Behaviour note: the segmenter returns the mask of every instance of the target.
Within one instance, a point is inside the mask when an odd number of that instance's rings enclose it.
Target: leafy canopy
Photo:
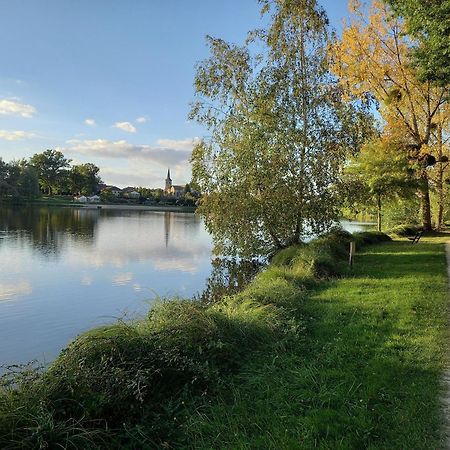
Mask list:
[[[337,216],[337,200],[331,186],[337,181],[344,150],[344,132],[340,115],[341,104],[339,90],[328,70],[328,48],[327,20],[324,10],[313,0],[284,1],[278,0],[262,0],[262,13],[271,19],[267,28],[250,32],[244,45],[230,44],[221,39],[207,37],[211,56],[198,64],[195,83],[198,100],[193,104],[190,117],[209,128],[210,136],[195,146],[192,156],[193,180],[204,194],[199,209],[213,238],[219,253],[246,256],[269,253],[275,248],[280,248],[298,242],[308,234],[325,230]]]
[[[56,188],[57,188],[65,169],[69,166],[70,160],[65,158],[62,152],[52,149],[48,149],[42,153],[36,154],[30,159],[30,163],[36,170],[38,174],[40,186],[47,191],[50,196]]]
[[[406,20],[407,30],[418,42],[414,49],[413,57],[413,61],[418,70],[419,78],[423,81],[428,80],[447,87],[450,85],[450,0],[386,0],[393,8],[395,12]]]
[[[433,85],[429,82],[421,82],[418,78],[417,72],[411,64],[412,41],[407,35],[405,24],[393,15],[389,7],[380,1],[373,1],[367,15],[365,9],[361,7],[358,1],[353,1],[353,14],[350,24],[345,28],[340,41],[333,44],[334,59],[333,70],[340,79],[341,86],[352,95],[363,97],[370,95],[375,98],[379,106],[379,111],[385,123],[384,134],[395,142],[401,143],[410,161],[416,164],[416,174],[422,181],[419,186],[421,198],[423,225],[425,229],[431,229],[431,213],[427,167],[433,164],[433,131],[438,116],[448,110],[448,91],[444,88]]]

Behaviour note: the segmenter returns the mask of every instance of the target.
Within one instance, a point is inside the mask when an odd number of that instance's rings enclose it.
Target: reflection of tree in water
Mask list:
[[[165,245],[167,249],[169,242],[170,231],[171,227],[171,223],[173,215],[171,212],[165,212],[164,215],[164,221],[165,241]]]
[[[53,255],[58,255],[68,240],[76,241],[80,241],[84,243],[92,243],[94,235],[94,231],[98,218],[98,212],[94,210],[86,210],[75,208],[22,207],[24,208],[0,208],[0,229],[9,233],[14,232],[14,236],[17,241],[26,241],[31,242],[32,246],[41,253],[48,256]]]
[[[212,260],[212,272],[208,279],[204,291],[194,296],[194,299],[199,300],[207,304],[215,303],[220,300],[223,296],[235,294],[240,291],[248,285],[263,266],[262,262],[255,260],[254,261],[230,259],[216,258]]]

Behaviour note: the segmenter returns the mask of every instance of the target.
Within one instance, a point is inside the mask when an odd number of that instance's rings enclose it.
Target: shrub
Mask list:
[[[352,233],[356,243],[360,245],[367,245],[391,241],[392,239],[386,234],[382,232],[374,231],[369,232],[360,232]]]
[[[422,227],[415,225],[402,224],[394,227],[390,230],[389,229],[388,234],[396,235],[401,237],[412,236],[413,236],[423,229],[422,228]]]

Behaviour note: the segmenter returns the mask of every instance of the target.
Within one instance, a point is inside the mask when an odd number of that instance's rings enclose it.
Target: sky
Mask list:
[[[104,182],[122,187],[129,186],[162,187],[169,166],[174,184],[184,184],[190,180],[190,166],[188,161],[194,142],[207,133],[205,129],[187,119],[190,103],[194,98],[193,83],[196,63],[209,56],[204,37],[209,35],[242,44],[248,30],[262,26],[257,0],[34,0],[0,0],[0,157],[7,161],[27,157],[52,147],[60,150],[75,163],[93,162],[100,167],[100,175]],[[322,0],[321,4],[327,11],[332,26],[339,31],[343,20],[347,15],[347,0]]]

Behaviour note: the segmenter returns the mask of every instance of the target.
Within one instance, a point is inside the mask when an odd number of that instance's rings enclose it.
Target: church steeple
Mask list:
[[[167,177],[165,181],[165,192],[167,195],[172,187],[172,180],[170,176],[170,168],[168,168]]]

